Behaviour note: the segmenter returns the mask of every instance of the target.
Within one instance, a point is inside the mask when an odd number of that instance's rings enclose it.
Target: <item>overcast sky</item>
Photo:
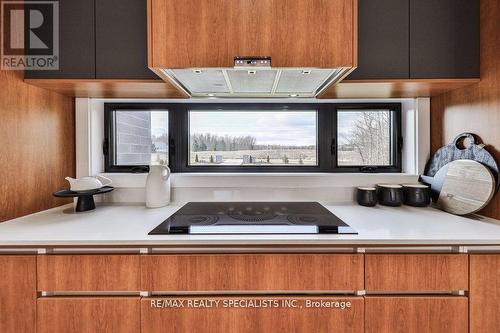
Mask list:
[[[297,145],[299,146],[316,144],[316,112],[308,112],[282,111],[278,112],[254,111],[237,112],[227,111],[192,111],[190,114],[190,126],[192,133],[203,134],[207,133],[216,134],[222,136],[226,135],[231,136],[252,136],[256,138],[258,144],[270,144]]]

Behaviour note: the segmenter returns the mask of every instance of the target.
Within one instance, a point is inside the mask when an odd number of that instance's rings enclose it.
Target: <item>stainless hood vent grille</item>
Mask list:
[[[331,84],[339,81],[351,68],[344,68],[322,69],[316,68],[282,68],[260,67],[239,67],[232,68],[206,68],[186,69],[160,69],[166,78],[192,97],[310,97],[315,97]]]

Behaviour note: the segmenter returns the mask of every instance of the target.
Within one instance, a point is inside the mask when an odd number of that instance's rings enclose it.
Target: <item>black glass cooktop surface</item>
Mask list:
[[[185,205],[149,233],[150,235],[169,234],[357,234],[357,232],[339,218],[317,202],[192,202]]]

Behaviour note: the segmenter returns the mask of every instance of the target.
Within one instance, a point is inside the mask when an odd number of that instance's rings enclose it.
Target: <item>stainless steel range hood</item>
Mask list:
[[[236,57],[234,68],[195,68],[173,69],[159,69],[162,75],[191,97],[286,97],[316,97],[327,87],[339,81],[351,68],[342,67],[338,68],[272,68],[270,57],[254,58],[246,58]]]

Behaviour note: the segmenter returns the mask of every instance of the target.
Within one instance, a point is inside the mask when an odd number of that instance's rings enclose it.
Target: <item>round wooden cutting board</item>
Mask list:
[[[437,206],[441,209],[450,213],[458,215],[462,215],[474,213],[480,210],[486,206],[492,198],[495,192],[495,180],[491,171],[485,166],[478,162],[470,160],[455,160],[441,169],[447,169],[443,179],[442,186],[437,202]]]

